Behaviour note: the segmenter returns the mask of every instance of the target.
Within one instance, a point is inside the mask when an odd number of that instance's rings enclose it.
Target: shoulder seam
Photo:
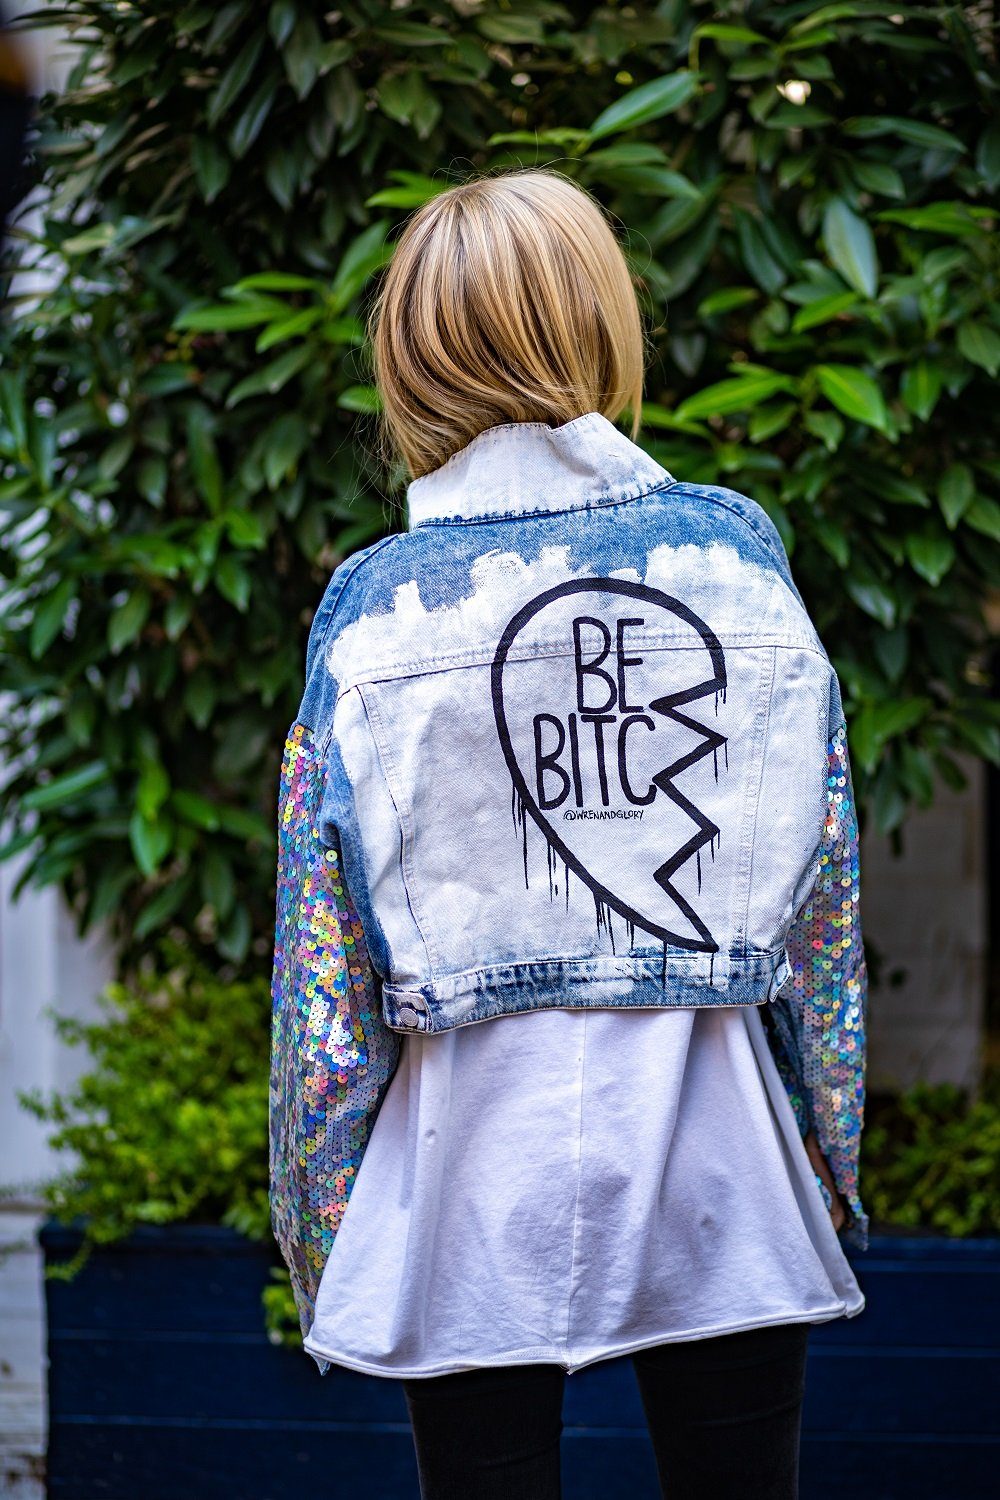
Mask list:
[[[345,560],[346,565],[344,575],[331,604],[329,616],[322,636],[316,649],[316,656],[321,657],[325,650],[338,608],[348,585],[354,577],[376,552],[397,538],[400,533],[390,533]]]
[[[744,525],[768,556],[787,566],[787,555],[778,556],[770,545],[746,516],[742,515],[739,510],[717,496],[703,493],[706,487],[687,481],[678,480],[669,488],[693,489],[699,492],[697,497],[724,509]]]

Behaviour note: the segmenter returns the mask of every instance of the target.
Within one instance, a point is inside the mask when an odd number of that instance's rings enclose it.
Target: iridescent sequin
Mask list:
[[[343,878],[338,847],[324,846],[317,827],[327,772],[310,729],[296,723],[286,739],[279,791],[279,845],[273,978],[270,1089],[270,1165],[272,1226],[290,1274],[303,1334],[310,1328],[322,1270],[347,1206],[373,1122],[398,1059],[400,1038],[383,1021],[379,980],[371,966],[362,927]]]
[[[844,1237],[859,1248],[867,1246],[869,1222],[859,1195],[859,1149],[864,1117],[867,1014],[867,976],[859,912],[859,836],[845,729],[842,725],[829,742],[827,768],[827,815],[812,894],[796,919],[786,945],[793,973],[773,1004],[765,1007],[775,1059],[803,1136],[810,1125],[829,1164],[835,1184],[851,1215]]]

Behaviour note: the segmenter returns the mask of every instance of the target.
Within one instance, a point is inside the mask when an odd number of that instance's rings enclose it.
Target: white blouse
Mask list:
[[[407,1035],[322,1278],[306,1349],[317,1358],[380,1376],[427,1376],[483,1365],[552,1362],[572,1370],[647,1346],[778,1323],[817,1322],[860,1313],[865,1302],[830,1219],[755,1006],[622,1011],[553,1009],[499,1017],[436,1035]]]

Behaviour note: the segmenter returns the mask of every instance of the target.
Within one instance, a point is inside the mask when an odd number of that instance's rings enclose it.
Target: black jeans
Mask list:
[[[767,1326],[698,1340],[663,1344],[632,1355],[663,1494],[671,1500],[797,1500],[800,1427],[809,1323]],[[537,1364],[477,1369],[402,1381],[411,1422],[420,1478],[421,1500],[560,1500],[560,1442],[565,1371],[560,1364]]]

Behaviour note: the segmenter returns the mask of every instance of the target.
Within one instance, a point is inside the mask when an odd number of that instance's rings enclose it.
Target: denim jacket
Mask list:
[[[802,1135],[813,1128],[850,1215],[844,1238],[863,1249],[869,1225],[858,1194],[858,1144],[863,1120],[867,984],[858,908],[858,830],[838,680],[795,586],[777,530],[756,502],[730,489],[678,481],[597,411],[555,428],[535,421],[494,426],[407,489],[407,528],[353,555],[336,569],[310,628],[302,704],[287,737],[279,790],[279,845],[271,1068],[271,1201],[273,1229],[291,1275],[303,1332],[310,1327],[317,1287],[406,1033],[431,1033],[549,1007],[757,1006]]]

